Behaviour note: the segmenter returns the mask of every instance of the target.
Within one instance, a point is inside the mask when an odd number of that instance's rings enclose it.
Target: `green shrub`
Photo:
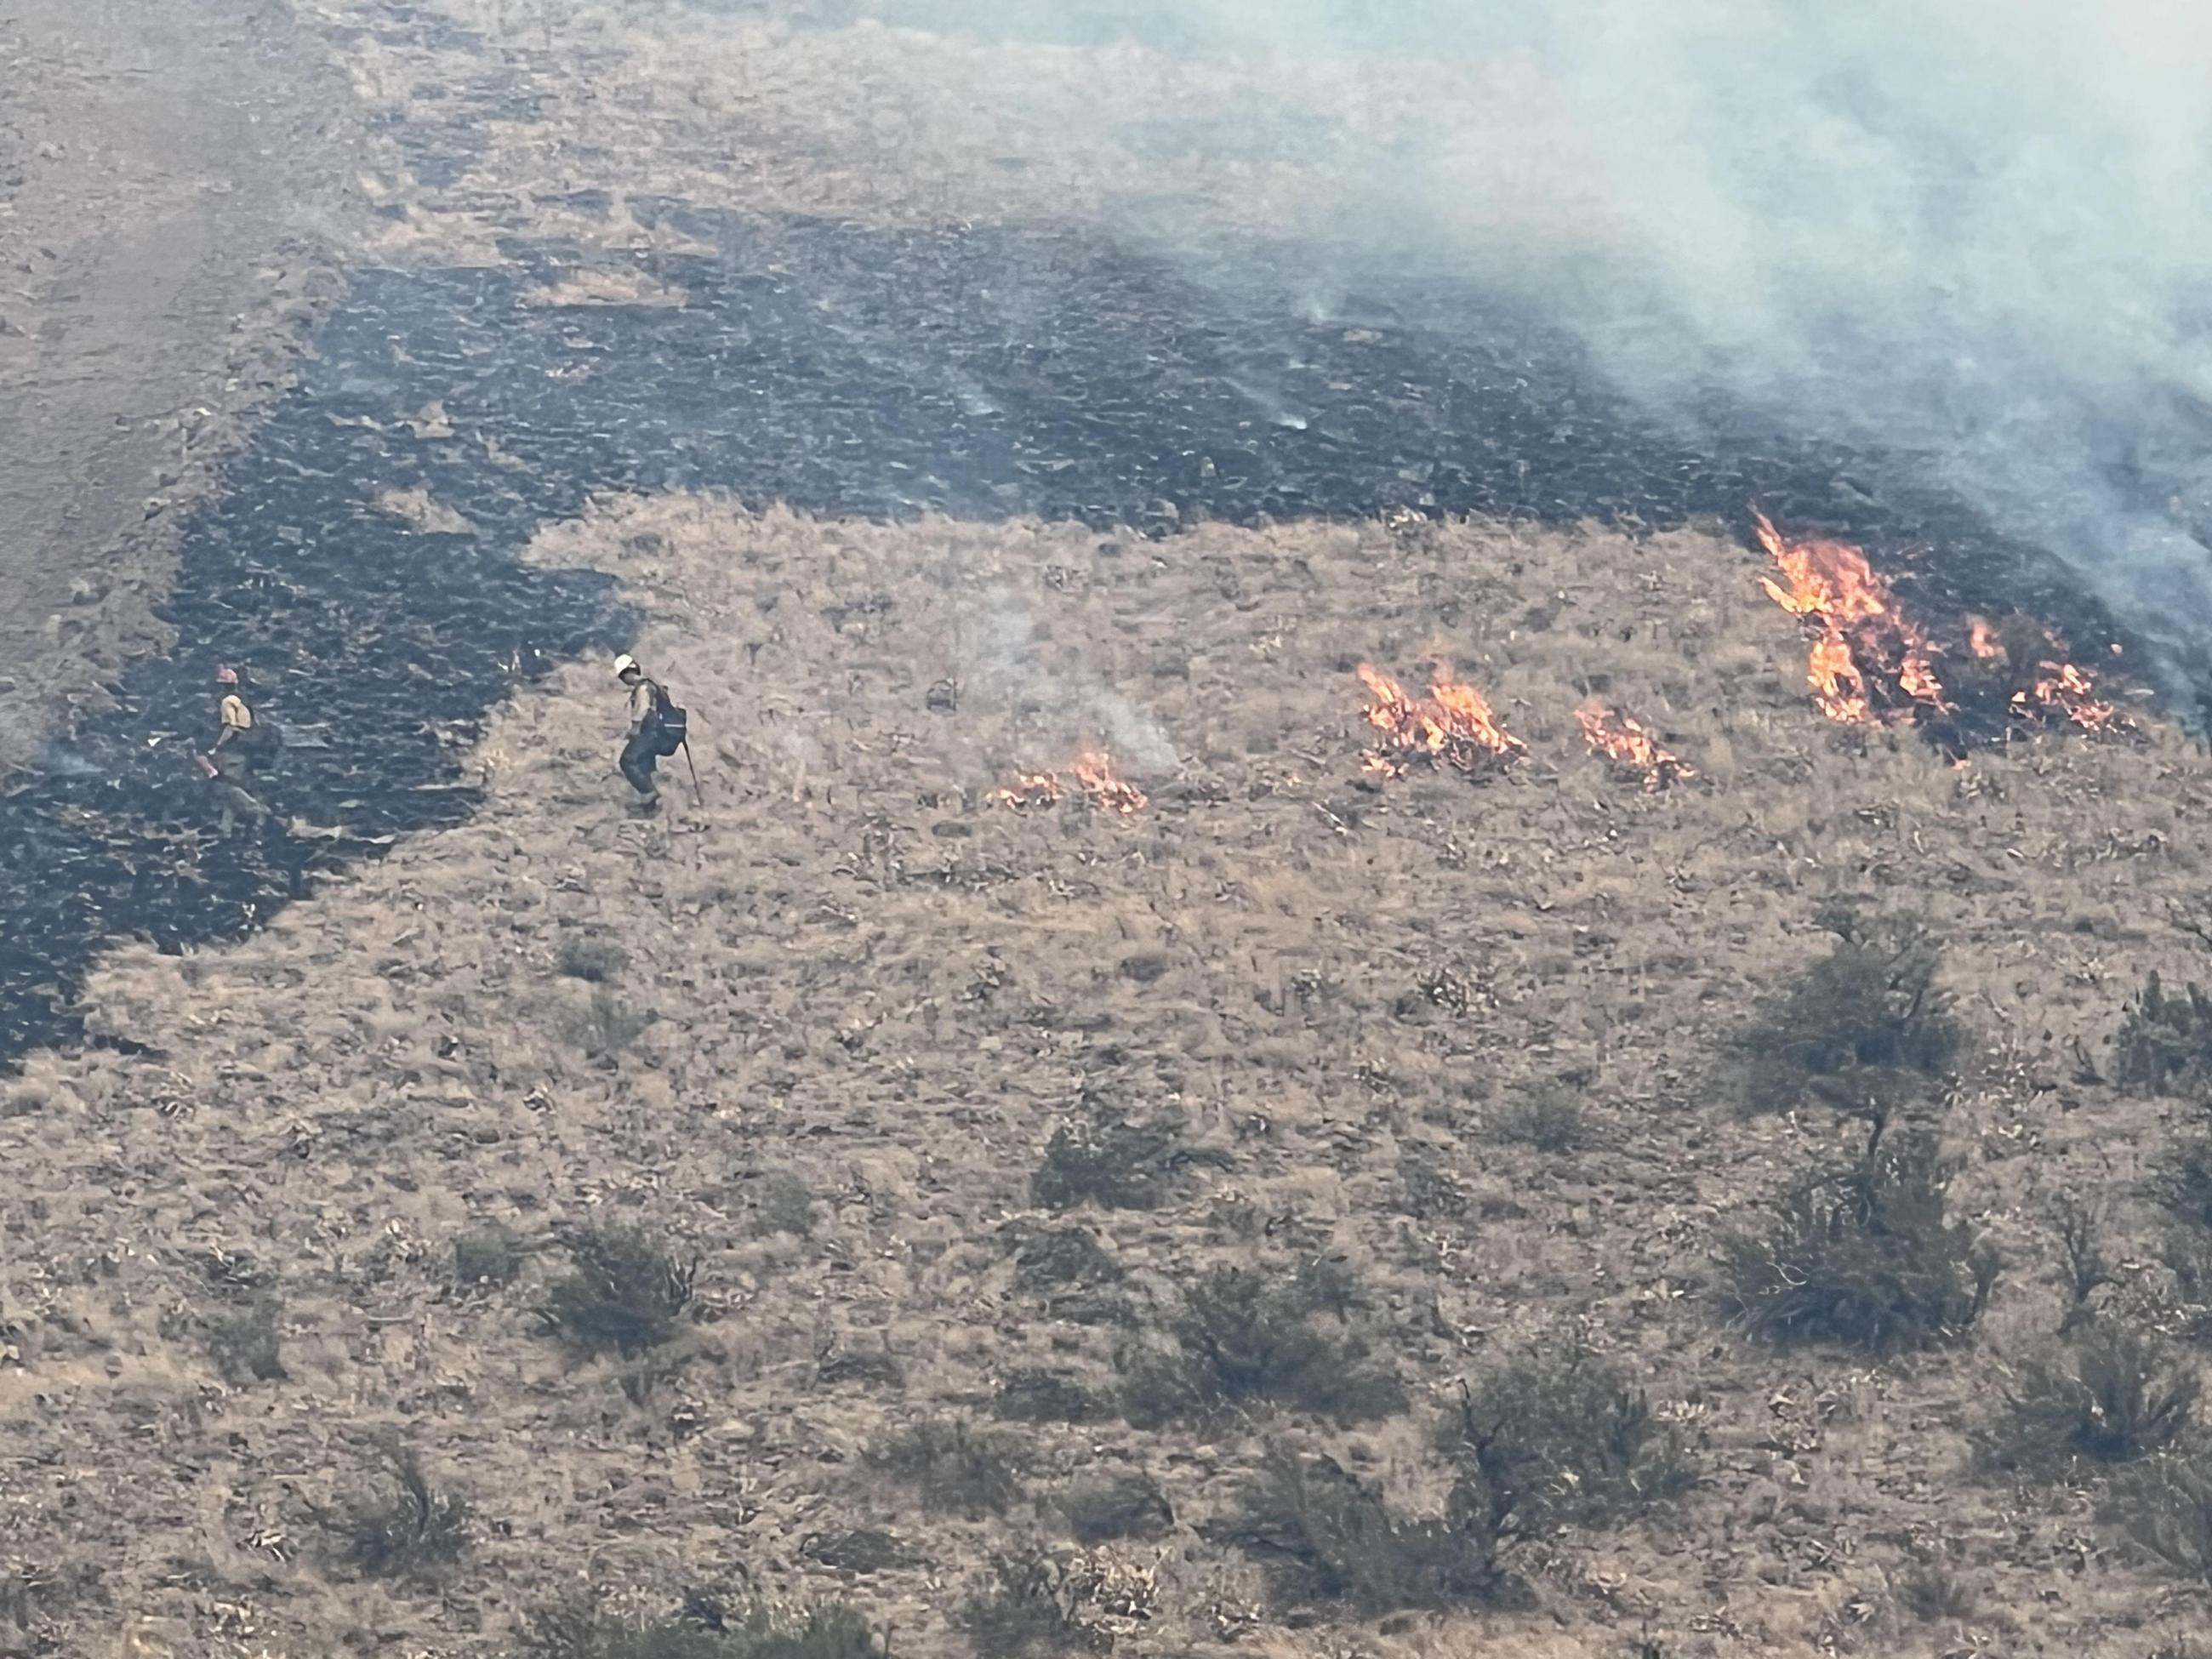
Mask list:
[[[799,1542],[799,1553],[807,1559],[835,1570],[860,1576],[921,1565],[922,1558],[893,1534],[879,1529],[865,1528],[805,1535]]]
[[[1169,1346],[1126,1347],[1120,1360],[1129,1379],[1124,1393],[1124,1413],[1135,1426],[1152,1426],[1174,1418],[1204,1416],[1224,1408],[1266,1401],[1313,1411],[1346,1423],[1382,1417],[1404,1408],[1405,1393],[1387,1362],[1372,1355],[1367,1340],[1346,1317],[1355,1295],[1349,1278],[1328,1263],[1310,1262],[1283,1271],[1216,1268],[1188,1287],[1165,1328]]]
[[[2175,1364],[2155,1341],[2140,1333],[2108,1322],[2091,1327],[2056,1353],[2022,1364],[1996,1412],[1978,1436],[1985,1455],[1998,1468],[2050,1476],[2075,1474],[2083,1465],[2108,1465],[2132,1461],[2169,1447],[2189,1428],[2202,1390],[2194,1365]]]
[[[2114,1040],[2116,1082],[2122,1087],[2143,1094],[2173,1093],[2212,1076],[2212,997],[2192,982],[2179,997],[2167,995],[2158,974],[2152,972],[2142,988],[2124,1004],[2121,1027]]]
[[[971,1519],[1005,1513],[1021,1495],[1029,1458],[1025,1444],[1012,1432],[974,1429],[964,1419],[922,1419],[879,1440],[866,1452],[865,1462],[890,1479],[912,1487],[926,1513],[952,1512]]]
[[[364,1577],[376,1578],[428,1578],[452,1564],[465,1549],[469,1538],[470,1508],[465,1498],[433,1488],[414,1453],[388,1442],[380,1448],[375,1462],[360,1491],[331,1510],[319,1511],[317,1518],[333,1536],[341,1563]]]
[[[1784,1192],[1764,1231],[1734,1234],[1723,1241],[1723,1278],[1746,1329],[1774,1340],[1832,1341],[1880,1352],[1915,1348],[1955,1334],[1981,1314],[1999,1270],[1998,1258],[1966,1223],[1948,1219],[1945,1193],[1952,1171],[1940,1159],[1931,1137],[1915,1133],[1883,1146],[1878,1139],[1850,1167],[1805,1179]]]
[[[1440,1514],[1407,1515],[1327,1457],[1304,1457],[1280,1447],[1270,1447],[1224,1534],[1268,1566],[1284,1600],[1297,1602],[1331,1601],[1368,1618],[1412,1608],[1433,1609],[1500,1602],[1515,1589],[1504,1559],[1519,1536],[1508,1510],[1499,1509],[1474,1480],[1463,1478],[1454,1486]]]
[[[1525,1528],[1565,1522],[1597,1525],[1684,1493],[1698,1478],[1689,1451],[1680,1433],[1654,1419],[1648,1399],[1624,1367],[1577,1345],[1546,1346],[1496,1364],[1462,1384],[1459,1409],[1443,1425],[1443,1447],[1476,1479],[1492,1503]]]
[[[1950,1068],[1962,1046],[1965,1033],[1953,1014],[1951,995],[1936,983],[1943,951],[1924,923],[1912,918],[1863,919],[1844,908],[1826,912],[1820,924],[1838,936],[1828,955],[1759,1000],[1735,1045],[1747,1104],[1757,1109],[1787,1110],[1813,1096],[1851,1113],[1886,1121],[1900,1101],[1917,1096]]]
[[[637,1229],[621,1227],[593,1227],[579,1230],[565,1240],[574,1271],[553,1285],[538,1314],[544,1326],[586,1352],[614,1352],[630,1356],[671,1340],[694,1292],[698,1262],[683,1263]]]
[[[633,1009],[610,982],[592,983],[588,997],[581,1003],[565,1006],[560,1017],[561,1036],[590,1058],[611,1064],[653,1024],[653,1015]]]

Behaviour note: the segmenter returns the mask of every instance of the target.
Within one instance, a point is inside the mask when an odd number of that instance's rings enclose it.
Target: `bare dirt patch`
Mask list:
[[[1808,708],[1796,626],[1757,590],[1754,555],[1689,532],[1646,541],[1473,525],[1201,527],[1162,542],[1042,524],[864,526],[680,499],[611,501],[540,537],[539,556],[617,570],[653,618],[638,649],[693,710],[705,804],[674,762],[664,819],[629,819],[611,763],[621,712],[604,663],[580,663],[505,712],[474,757],[489,793],[477,820],[404,846],[232,950],[114,953],[92,981],[94,1022],[154,1051],[32,1056],[0,1133],[12,1170],[1,1385],[28,1471],[0,1546],[45,1585],[30,1614],[70,1644],[128,1631],[146,1653],[325,1651],[365,1627],[425,1654],[497,1653],[520,1614],[591,1582],[659,1613],[737,1561],[781,1599],[847,1596],[921,1656],[968,1651],[955,1627],[1115,1632],[1126,1652],[1449,1654],[1910,1652],[2155,1644],[2184,1615],[2111,1546],[2086,1492],[2019,1492],[1968,1470],[1991,1382],[2067,1310],[2043,1207],[2059,1191],[2131,1197],[2166,1135],[2158,1102],[2121,1095],[2099,1065],[2125,990],[2154,968],[2185,980],[2198,947],[2160,919],[2203,876],[2186,828],[2212,786],[2203,759],[2168,736],[2029,741],[1958,769],[1911,736],[1832,727]],[[1824,954],[1815,908],[1843,893],[1925,918],[1971,1044],[1944,1122],[1954,1207],[2010,1258],[1988,1314],[1962,1339],[1900,1364],[1751,1342],[1714,1292],[1716,1245],[1788,1177],[1863,1133],[1822,1112],[1746,1116],[1716,1064],[1761,993]],[[1511,1558],[1527,1599],[1379,1619],[1255,1550],[1249,1510],[1270,1468],[1415,1519],[1444,1513],[1455,1381],[1568,1331],[1607,1357],[1696,1475],[1674,1510],[1543,1533]],[[1164,1352],[1187,1289],[1298,1280],[1313,1333],[1387,1362],[1410,1407],[1364,1424],[1262,1390],[1252,1409],[1139,1430],[1121,1398],[1132,1353]],[[393,1430],[473,1527],[436,1589],[331,1572],[315,1519],[386,1467]],[[1528,750],[1503,771],[1365,775],[1363,660],[1418,683],[1446,661]],[[638,1278],[652,1340],[584,1352],[544,1317],[609,1226],[687,1279]],[[1010,810],[987,797],[1014,775],[1103,746],[1151,798],[1141,813]],[[1588,752],[1574,711],[1595,694],[1630,711],[1698,775],[1650,793]],[[1136,1204],[1033,1183],[1057,1132],[1158,1162]],[[1101,1541],[1066,1519],[1121,1476],[1147,1480],[1139,1534]],[[1577,1134],[1521,1134],[1533,1091],[1579,1103]],[[1039,1534],[1049,1570],[988,1565]]]
[[[343,228],[344,99],[284,6],[270,0],[226,0],[183,11],[27,0],[0,20],[0,59],[7,64],[6,110],[0,113],[0,511],[9,526],[0,562],[0,773],[25,759],[46,725],[92,700],[119,660],[160,639],[153,612],[167,582],[174,523],[235,442],[238,423],[281,384],[302,326],[340,288],[331,251]]]

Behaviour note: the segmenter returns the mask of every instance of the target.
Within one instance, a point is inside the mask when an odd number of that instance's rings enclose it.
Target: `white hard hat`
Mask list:
[[[614,671],[617,678],[639,668],[637,661],[632,655],[623,653],[617,656],[614,664]]]

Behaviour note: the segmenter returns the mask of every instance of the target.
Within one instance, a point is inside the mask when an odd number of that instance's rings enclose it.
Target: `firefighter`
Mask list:
[[[216,787],[222,806],[222,830],[226,837],[233,833],[237,817],[243,816],[257,829],[268,818],[267,808],[244,785],[261,771],[275,744],[275,726],[258,720],[242,696],[240,678],[235,669],[224,665],[217,669],[215,679],[220,692],[218,737],[202,761],[203,769]]]
[[[639,794],[636,810],[642,814],[656,811],[660,803],[654,774],[662,751],[662,711],[668,702],[665,689],[646,674],[635,658],[624,653],[615,659],[616,676],[628,691],[629,734],[617,762],[622,774]]]

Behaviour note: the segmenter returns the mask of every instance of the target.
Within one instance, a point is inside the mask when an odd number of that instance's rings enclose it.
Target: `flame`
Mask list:
[[[2055,630],[2023,616],[2002,630],[1982,617],[1968,615],[1969,645],[1978,658],[2011,671],[2015,684],[2008,699],[2009,712],[2024,719],[2053,714],[2089,731],[2098,731],[2128,724],[2114,704],[2098,696],[2093,674],[2068,659],[2066,644]],[[2014,664],[2014,648],[2029,653],[2034,660],[2023,668]]]
[[[1448,671],[1438,670],[1427,698],[1411,698],[1397,681],[1365,663],[1355,671],[1372,699],[1364,718],[1383,736],[1383,741],[1363,752],[1363,765],[1367,771],[1390,777],[1403,775],[1412,758],[1425,757],[1432,763],[1469,773],[1488,762],[1508,762],[1526,752],[1525,744],[1501,728],[1487,701],[1471,685],[1451,679]]]
[[[1073,767],[1074,775],[1086,799],[1095,809],[1127,816],[1146,808],[1148,799],[1139,789],[1121,779],[1115,772],[1109,756],[1102,751],[1094,751],[1080,757]]]
[[[1784,538],[1764,514],[1754,509],[1756,534],[1783,578],[1761,577],[1761,586],[1776,603],[1814,629],[1807,676],[1817,704],[1830,719],[1846,723],[1894,723],[1925,711],[1948,712],[1950,708],[1933,663],[1940,651],[1899,609],[1887,584],[1872,568],[1859,549],[1832,539]]]
[[[1576,712],[1590,748],[1623,768],[1641,774],[1646,792],[1659,792],[1675,781],[1697,776],[1695,770],[1658,743],[1647,728],[1620,708],[1589,703]]]
[[[1058,803],[1063,795],[1056,774],[1047,772],[1018,774],[1015,787],[995,791],[988,798],[991,802],[1018,810],[1049,807]]]
[[[1150,803],[1143,792],[1117,775],[1109,756],[1100,750],[1082,755],[1072,767],[1075,787],[1085,801],[1095,810],[1127,817],[1145,809]],[[1046,771],[1018,774],[1015,786],[991,792],[988,801],[1018,810],[1048,809],[1059,804],[1067,793],[1058,771]]]

